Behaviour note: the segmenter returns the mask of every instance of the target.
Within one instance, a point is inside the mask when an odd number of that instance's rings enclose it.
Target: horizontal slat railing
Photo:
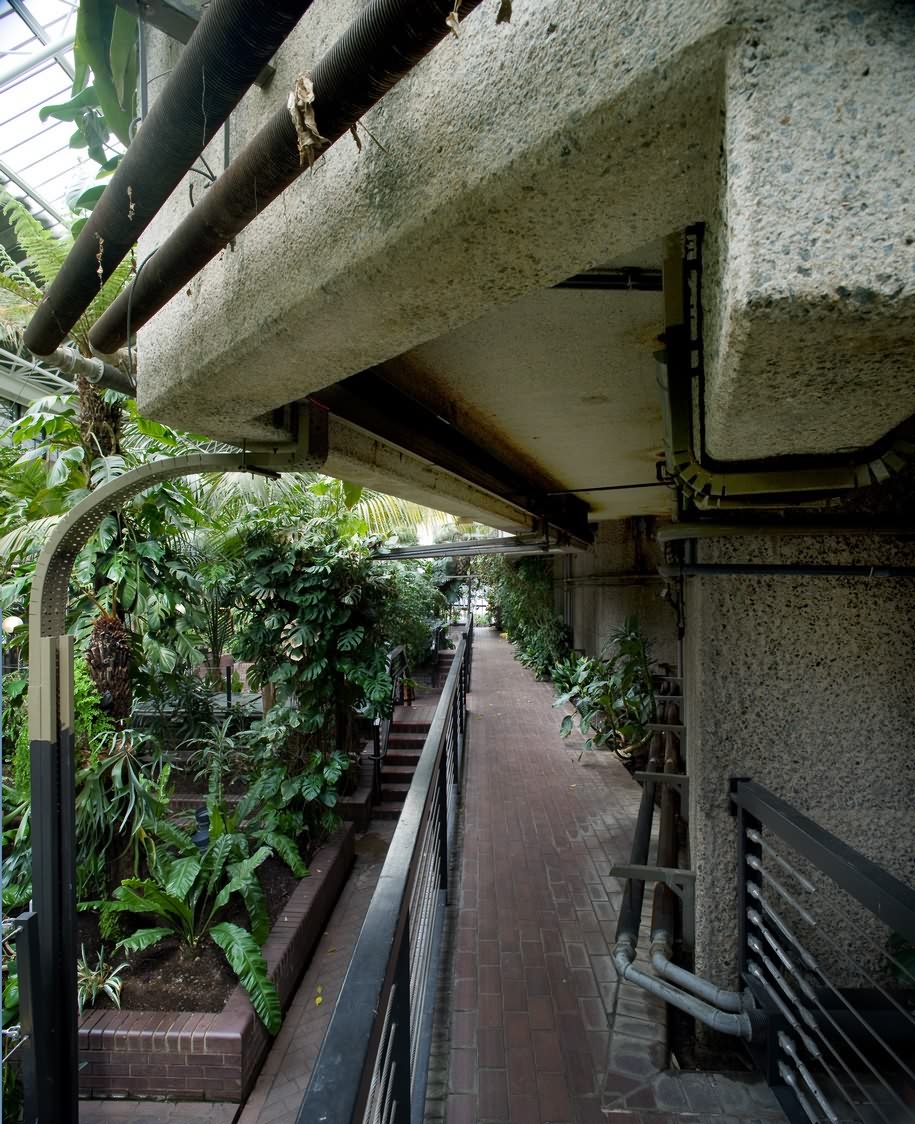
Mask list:
[[[422,1118],[431,1031],[432,1005],[438,971],[450,856],[456,839],[455,824],[463,775],[467,696],[473,636],[472,621],[459,644],[335,1008],[297,1118],[297,1124],[407,1124]]]
[[[915,1088],[915,1063],[910,1046],[915,1038],[915,891],[757,783],[741,780],[733,784],[732,799],[737,816],[739,863],[739,942],[741,976],[767,1017],[767,1033],[750,1047],[758,1068],[764,1072],[790,1121],[881,1121],[890,1124],[915,1120],[910,1091]]]

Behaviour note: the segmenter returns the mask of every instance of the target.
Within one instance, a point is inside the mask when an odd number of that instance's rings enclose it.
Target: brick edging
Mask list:
[[[99,1010],[85,1013],[79,1023],[80,1096],[100,1098],[168,1098],[178,1100],[242,1101],[248,1095],[272,1040],[253,1010],[245,990],[239,984],[230,994],[221,1013]],[[354,828],[351,823],[338,830],[313,856],[310,876],[298,882],[262,948],[284,1011],[288,1006],[354,863]]]

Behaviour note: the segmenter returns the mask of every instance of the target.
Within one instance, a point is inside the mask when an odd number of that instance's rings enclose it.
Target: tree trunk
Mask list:
[[[87,468],[96,458],[120,454],[121,408],[119,403],[108,405],[98,390],[80,375],[76,381],[79,399],[79,420],[81,441],[85,454]]]
[[[95,621],[87,652],[87,660],[92,678],[102,697],[103,707],[115,721],[122,722],[130,717],[132,698],[130,667],[130,648],[125,628],[121,620],[115,616],[103,614]]]

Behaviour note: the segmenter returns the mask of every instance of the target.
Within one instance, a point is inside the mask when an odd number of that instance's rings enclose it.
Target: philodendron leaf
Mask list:
[[[222,922],[211,929],[209,933],[225,954],[230,965],[236,973],[240,982],[247,992],[254,1008],[267,1030],[276,1035],[282,1022],[282,1012],[279,997],[274,984],[270,981],[266,962],[262,953],[250,933],[239,926],[228,922]]]
[[[560,727],[560,737],[565,738],[571,734],[573,726],[573,716],[567,714],[562,720]]]

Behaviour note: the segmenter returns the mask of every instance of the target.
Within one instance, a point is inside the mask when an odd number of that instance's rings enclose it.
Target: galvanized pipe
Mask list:
[[[88,382],[105,389],[111,389],[132,397],[137,390],[128,375],[113,365],[97,357],[87,358],[75,349],[70,347],[60,347],[48,355],[38,355],[37,358],[68,375],[85,377]]]
[[[141,327],[340,137],[345,133],[450,32],[446,19],[455,7],[454,0],[373,0],[310,73],[314,101],[296,101],[297,92],[290,93],[290,103],[277,110],[161,246],[128,292],[122,292],[90,332],[91,344],[99,351],[109,353],[126,343],[128,300],[131,330]],[[463,0],[459,7],[461,18],[473,10],[481,0]],[[303,122],[306,108],[313,112],[314,129]]]
[[[677,988],[653,975],[636,968],[633,963],[635,956],[635,941],[630,937],[616,943],[613,953],[613,962],[621,979],[633,983],[720,1033],[750,1041],[754,1035],[754,1021],[749,1011],[725,1012],[700,999]]]
[[[62,268],[35,313],[24,335],[26,346],[37,354],[49,354],[60,345],[106,280],[129,251],[267,63],[309,7],[312,0],[212,0],[175,67],[79,235]],[[100,349],[113,353],[115,346]]]

